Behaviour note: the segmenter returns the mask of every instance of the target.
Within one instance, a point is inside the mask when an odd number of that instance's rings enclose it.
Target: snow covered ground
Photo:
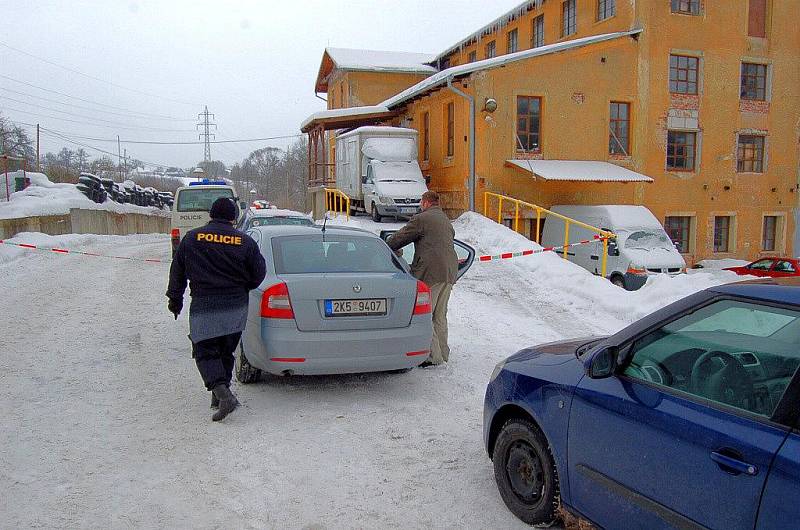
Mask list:
[[[190,355],[185,312],[176,323],[166,309],[167,265],[32,251],[0,245],[0,341],[0,413],[4,420],[0,438],[0,509],[4,527],[338,528],[526,528],[507,511],[496,490],[491,467],[481,442],[482,398],[490,372],[498,361],[525,346],[572,336],[612,332],[652,310],[695,290],[741,277],[720,271],[657,279],[636,293],[627,293],[550,253],[500,262],[476,263],[456,287],[450,305],[452,359],[448,365],[397,375],[382,374],[276,379],[234,388],[244,406],[221,424],[211,423],[207,398]],[[133,257],[168,259],[169,236],[49,236],[20,233],[13,241]],[[458,236],[486,254],[532,247],[533,243],[479,216],[468,215],[455,222]],[[377,231],[402,226],[354,218],[350,224]]]
[[[9,201],[5,201],[5,190],[3,190],[0,202],[0,219],[5,219],[47,215],[59,215],[68,214],[71,208],[75,208],[99,210],[107,210],[118,213],[130,213],[153,214],[164,211],[158,208],[138,206],[131,204],[121,204],[108,200],[102,204],[98,204],[89,199],[79,191],[74,184],[62,183],[52,183],[43,173],[27,172],[32,184],[23,191],[12,193]],[[13,187],[14,178],[18,173],[9,173],[9,178]]]

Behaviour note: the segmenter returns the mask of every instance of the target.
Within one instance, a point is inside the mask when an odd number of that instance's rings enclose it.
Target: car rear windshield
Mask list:
[[[299,217],[257,217],[251,219],[248,223],[246,229],[262,226],[286,225],[299,226],[310,226],[315,225],[313,221],[307,218]]]
[[[336,273],[350,272],[381,273],[396,272],[403,269],[393,258],[391,251],[382,241],[376,238],[353,236],[324,236],[315,234],[306,236],[290,236],[275,238],[272,242],[276,273],[281,274]]]
[[[212,205],[218,198],[222,197],[233,198],[234,196],[232,190],[228,188],[212,188],[208,189],[189,189],[181,191],[178,196],[177,207],[177,211],[182,212],[206,212],[210,211]]]

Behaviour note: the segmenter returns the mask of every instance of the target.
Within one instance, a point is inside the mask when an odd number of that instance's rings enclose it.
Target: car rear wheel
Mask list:
[[[622,276],[618,275],[613,275],[610,280],[612,284],[623,289],[625,289],[626,288],[624,279]]]
[[[243,384],[250,384],[255,383],[258,381],[262,371],[252,366],[247,359],[244,353],[242,343],[240,342],[238,355],[236,356],[235,363],[235,373],[238,381]]]
[[[557,470],[548,445],[542,433],[532,422],[522,419],[511,419],[504,424],[494,446],[493,459],[495,479],[502,499],[512,513],[527,524],[544,524],[554,522],[559,504],[559,488]]]

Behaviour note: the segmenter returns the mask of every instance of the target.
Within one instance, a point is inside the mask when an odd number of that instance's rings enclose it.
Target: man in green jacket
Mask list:
[[[419,366],[438,365],[448,361],[449,355],[447,319],[447,307],[452,288],[457,278],[458,259],[454,247],[454,230],[449,219],[439,205],[439,195],[435,192],[429,191],[423,194],[421,201],[422,212],[414,216],[404,227],[389,238],[387,244],[396,251],[413,242],[415,250],[411,271],[414,276],[428,285],[431,291],[432,304],[433,334],[430,357]]]

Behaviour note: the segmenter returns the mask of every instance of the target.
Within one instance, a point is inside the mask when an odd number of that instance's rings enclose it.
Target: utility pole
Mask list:
[[[119,135],[117,135],[118,145],[118,174],[121,180],[122,176],[122,172],[121,151],[121,144]]]
[[[36,171],[40,173],[40,127],[37,122],[36,129]]]
[[[123,157],[124,163],[124,169],[125,177],[127,178],[128,173],[127,162],[127,150],[125,147],[124,151],[124,155]]]
[[[216,124],[210,122],[210,119],[215,119],[215,115],[213,113],[209,113],[206,105],[203,113],[198,114],[198,119],[202,122],[197,124],[197,127],[203,127],[203,132],[199,134],[198,139],[204,139],[204,161],[207,163],[211,162],[211,148],[210,141],[216,138],[214,134],[210,132],[210,127],[214,127],[216,130]]]

